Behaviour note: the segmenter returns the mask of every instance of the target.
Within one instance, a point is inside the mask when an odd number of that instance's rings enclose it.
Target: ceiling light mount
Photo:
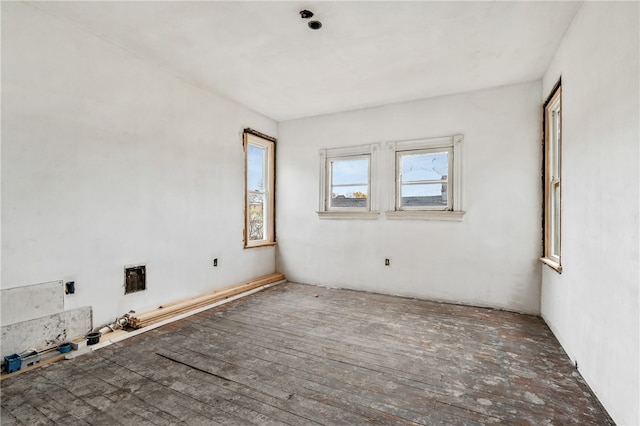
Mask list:
[[[314,16],[314,13],[308,10],[302,10],[299,12],[302,19],[309,19]]]
[[[322,23],[318,20],[308,21],[308,27],[313,30],[318,30],[322,27]],[[309,19],[313,17],[314,13],[306,9],[299,12],[302,19]]]

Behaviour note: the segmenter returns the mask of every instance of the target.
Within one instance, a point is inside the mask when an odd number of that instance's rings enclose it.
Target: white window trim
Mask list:
[[[377,219],[379,215],[377,202],[378,198],[377,190],[378,186],[378,161],[379,144],[368,144],[367,145],[337,148],[321,149],[319,155],[320,176],[319,183],[319,209],[317,212],[319,219]],[[328,165],[331,160],[336,159],[342,159],[359,156],[369,156],[369,182],[368,205],[368,209],[352,209],[348,208],[336,209],[329,209],[329,203],[327,199],[330,186],[328,170]]]
[[[387,220],[426,220],[449,221],[462,221],[464,215],[463,204],[463,147],[464,137],[461,133],[453,136],[392,142],[387,143],[388,158],[387,162],[388,168],[389,183],[387,187],[389,204],[386,213]],[[414,209],[400,210],[398,204],[398,194],[397,153],[406,151],[434,149],[444,149],[446,148],[452,149],[453,159],[452,163],[453,171],[452,175],[448,177],[450,186],[452,190],[452,205],[450,210],[438,209]]]
[[[243,133],[244,167],[245,178],[244,191],[245,204],[244,215],[244,247],[249,248],[269,246],[275,245],[275,140],[247,129]],[[247,154],[249,145],[253,145],[265,149],[266,155],[265,159],[263,183],[265,186],[264,191],[264,195],[266,199],[266,211],[263,212],[263,217],[265,230],[263,239],[257,240],[250,240],[249,233],[249,213],[247,169]]]
[[[329,219],[334,220],[338,219],[369,220],[376,220],[379,216],[379,212],[351,211],[318,211],[317,214],[320,219]]]
[[[453,147],[439,147],[435,148],[430,148],[404,151],[402,150],[396,150],[395,153],[396,160],[395,165],[395,173],[396,189],[395,193],[396,211],[422,211],[426,210],[433,211],[452,211],[453,201],[451,197],[448,197],[446,206],[407,206],[401,207],[401,198],[402,184],[403,184],[399,178],[401,165],[400,158],[403,155],[410,155],[431,154],[445,152],[448,154],[448,170],[453,170]],[[451,178],[447,175],[447,185],[451,185],[453,183]]]
[[[539,261],[562,274],[561,252],[562,242],[562,123],[562,88],[560,80],[554,88],[543,109],[545,123],[544,146],[545,151],[544,172],[544,218],[543,241],[543,256]],[[554,209],[558,210],[559,221],[557,230],[559,243],[558,247],[553,246],[554,234],[553,223]],[[555,134],[551,128],[552,123],[551,116],[556,110],[560,116],[559,135]],[[560,196],[559,204],[554,201],[553,185],[558,185]],[[552,163],[555,163],[557,170],[552,170]],[[557,151],[557,158],[553,159],[554,151]],[[557,253],[553,252],[555,247]]]
[[[562,267],[560,263],[553,260],[545,257],[541,257],[539,260],[544,264],[550,267],[555,270],[559,273],[562,273]]]

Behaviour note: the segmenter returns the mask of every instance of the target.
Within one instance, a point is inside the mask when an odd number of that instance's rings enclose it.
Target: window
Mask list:
[[[437,149],[401,152],[397,152],[397,167],[398,172],[397,183],[397,206],[399,210],[451,210],[452,202],[448,194],[449,181],[448,176],[452,159],[452,149]]]
[[[245,214],[244,241],[245,247],[254,247],[275,244],[275,217],[274,213],[275,168],[274,159],[275,139],[249,129],[245,129],[243,138],[245,159]]]
[[[333,159],[329,159],[327,163],[330,185],[328,185],[329,193],[327,194],[328,206],[328,210],[350,209],[367,211],[369,210],[370,162],[369,156],[359,156],[355,157],[350,157]]]
[[[544,107],[544,217],[544,254],[541,260],[558,271],[562,271],[560,254],[561,246],[561,146],[562,136],[561,85],[558,81]]]
[[[461,206],[462,194],[462,151],[463,135],[456,135],[451,137],[435,138],[411,141],[393,142],[388,144],[392,163],[391,168],[394,172],[393,187],[390,186],[389,198],[391,201],[386,218],[394,219],[461,220],[464,213]]]
[[[354,219],[374,219],[379,215],[374,206],[375,198],[374,189],[375,185],[372,179],[372,171],[375,167],[376,155],[379,145],[366,145],[356,147],[325,149],[320,152],[320,205],[318,213],[319,217],[325,219],[335,219],[339,218]]]

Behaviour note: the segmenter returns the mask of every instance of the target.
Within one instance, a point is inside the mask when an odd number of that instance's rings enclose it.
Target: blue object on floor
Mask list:
[[[4,356],[5,364],[5,369],[7,373],[12,373],[21,369],[22,364],[22,360],[20,356],[17,354],[12,354],[10,355]]]
[[[58,351],[63,354],[71,351],[72,347],[71,343],[64,343],[60,345],[57,348]]]

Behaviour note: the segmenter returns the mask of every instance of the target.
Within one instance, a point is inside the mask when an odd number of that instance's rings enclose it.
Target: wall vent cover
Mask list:
[[[125,294],[146,290],[146,265],[138,265],[136,266],[125,267]]]

